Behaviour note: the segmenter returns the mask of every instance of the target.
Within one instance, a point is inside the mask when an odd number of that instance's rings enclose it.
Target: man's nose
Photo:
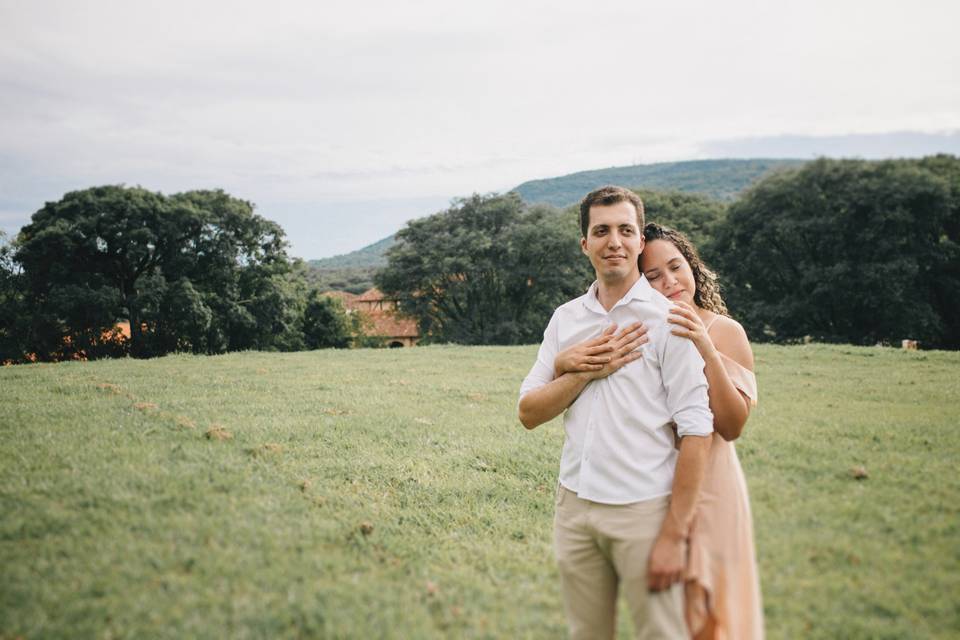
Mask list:
[[[608,245],[611,247],[617,247],[621,246],[622,242],[620,235],[617,231],[612,231],[608,236]]]

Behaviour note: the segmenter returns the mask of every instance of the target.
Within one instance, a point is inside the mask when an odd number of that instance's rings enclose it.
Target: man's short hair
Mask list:
[[[637,194],[630,190],[619,186],[608,185],[599,188],[586,195],[580,204],[579,218],[582,236],[586,237],[589,230],[589,211],[592,206],[607,206],[623,202],[630,202],[636,208],[638,228],[642,231],[645,225],[645,214],[644,205],[641,199]]]

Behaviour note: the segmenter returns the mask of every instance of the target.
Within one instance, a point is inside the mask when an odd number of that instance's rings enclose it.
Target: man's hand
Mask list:
[[[642,353],[637,349],[649,340],[646,327],[642,323],[636,322],[617,333],[617,325],[613,324],[608,327],[597,337],[574,345],[560,352],[555,359],[555,375],[559,377],[565,373],[589,373],[591,379],[606,377],[620,368],[641,357]]]
[[[654,544],[648,560],[647,575],[648,588],[652,591],[660,591],[668,589],[671,585],[682,580],[684,571],[686,567],[686,540],[679,536],[661,532]]]

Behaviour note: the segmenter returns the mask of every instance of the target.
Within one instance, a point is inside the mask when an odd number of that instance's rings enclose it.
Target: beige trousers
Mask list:
[[[618,591],[622,591],[629,607],[637,638],[679,640],[689,637],[684,618],[683,585],[679,582],[667,591],[652,593],[647,588],[647,563],[650,551],[669,507],[669,496],[625,505],[607,505],[581,499],[575,493],[560,486],[557,493],[554,529],[554,550],[560,573],[564,605],[572,640],[613,639],[616,628],[616,606]]]

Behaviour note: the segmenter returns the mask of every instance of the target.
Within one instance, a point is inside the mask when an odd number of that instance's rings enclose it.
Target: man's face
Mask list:
[[[644,248],[644,241],[637,223],[637,212],[632,203],[625,201],[609,205],[594,205],[589,208],[589,225],[586,238],[581,238],[581,246],[584,254],[588,256],[595,270],[597,279],[607,284],[614,284],[627,279],[639,277],[638,258]]]

